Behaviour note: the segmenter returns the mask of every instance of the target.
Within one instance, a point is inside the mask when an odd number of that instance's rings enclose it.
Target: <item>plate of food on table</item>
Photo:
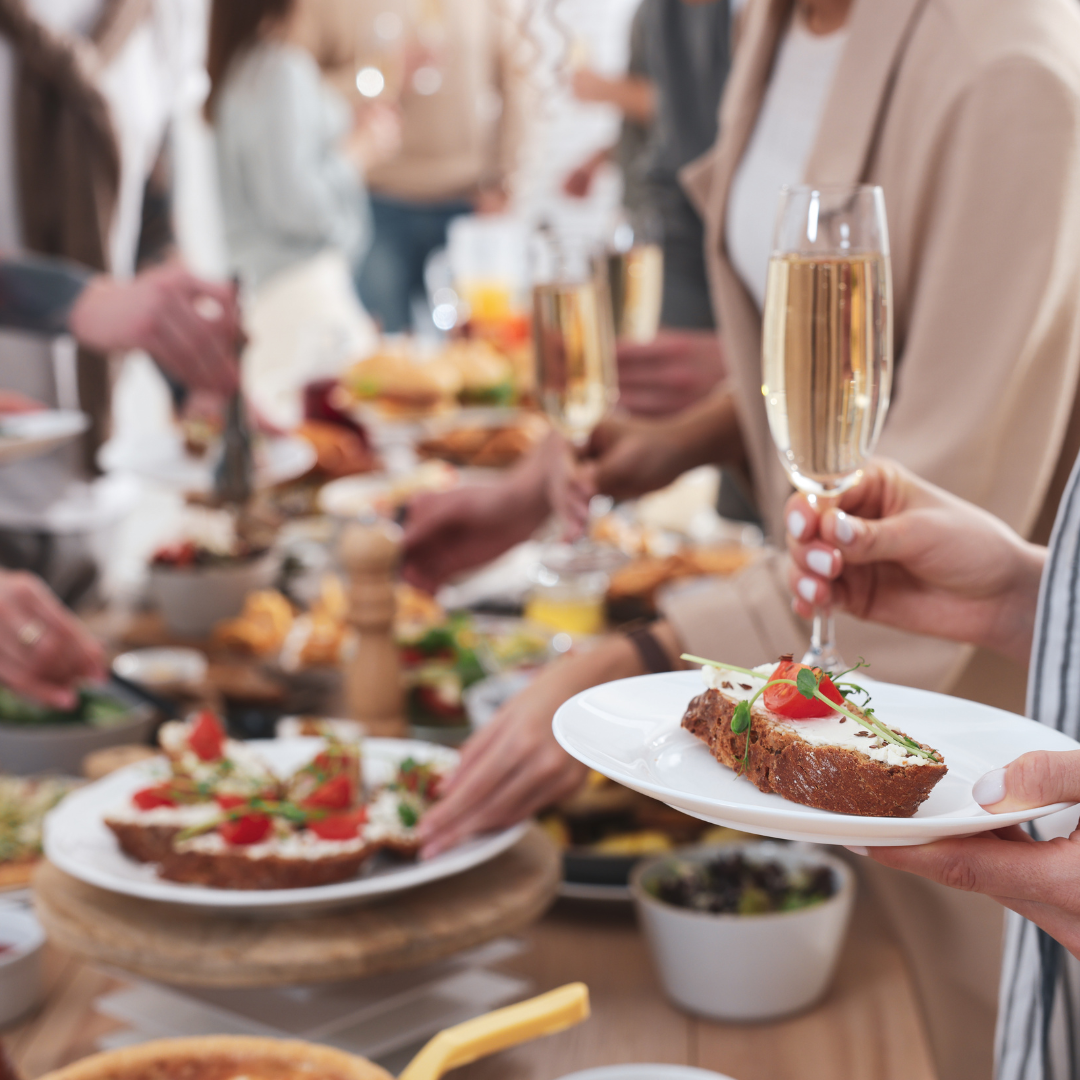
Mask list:
[[[483,339],[456,339],[434,352],[423,352],[413,341],[384,340],[379,350],[353,364],[341,377],[342,398],[349,397],[359,419],[368,422],[418,422],[464,409],[506,409],[520,404],[529,395],[531,384],[531,365],[522,363],[513,351],[506,351]]]
[[[330,727],[325,735],[242,742],[229,738],[216,714],[205,710],[163,725],[159,737],[163,755],[124,768],[70,795],[45,821],[43,850],[53,865],[76,878],[106,890],[147,899],[211,909],[252,911],[311,910],[397,892],[456,874],[491,859],[513,845],[525,830],[520,826],[475,839],[431,859],[419,861],[418,823],[439,796],[440,782],[457,761],[453,750],[412,740],[338,738]]]
[[[559,891],[565,898],[623,902],[633,899],[628,882],[634,866],[644,858],[667,854],[688,845],[725,844],[748,837],[745,833],[710,824],[614,782],[593,769],[580,789],[540,816],[540,824],[563,852],[563,883]]]
[[[1002,814],[989,814],[972,799],[971,787],[979,777],[1030,750],[1076,750],[1073,739],[1020,716],[964,699],[872,680],[863,675],[864,661],[847,671],[827,673],[784,656],[752,668],[685,655],[699,670],[647,675],[600,685],[575,696],[557,711],[553,725],[556,738],[570,754],[619,783],[709,822],[781,838],[857,846],[903,846],[1002,828],[1067,809],[1067,803]]]
[[[24,777],[14,776],[0,776],[0,892],[29,887],[33,871],[43,856],[42,841],[42,826],[45,815],[60,803],[63,798],[82,784],[81,779],[59,776]]]

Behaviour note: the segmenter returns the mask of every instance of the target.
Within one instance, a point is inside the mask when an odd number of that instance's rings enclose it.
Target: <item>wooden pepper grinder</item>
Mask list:
[[[403,705],[399,657],[393,634],[395,607],[394,583],[402,552],[402,529],[392,522],[381,521],[373,524],[350,524],[344,530],[339,549],[341,561],[348,575],[348,620],[356,632],[356,654],[346,661],[345,690],[351,716],[363,723],[371,736],[400,737],[407,734]]]

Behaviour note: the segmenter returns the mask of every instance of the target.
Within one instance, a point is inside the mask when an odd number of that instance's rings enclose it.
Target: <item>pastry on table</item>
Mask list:
[[[247,1036],[199,1036],[187,1038],[160,1040],[92,1055],[46,1075],[42,1080],[391,1080],[390,1075],[372,1063],[334,1048],[299,1041]]]

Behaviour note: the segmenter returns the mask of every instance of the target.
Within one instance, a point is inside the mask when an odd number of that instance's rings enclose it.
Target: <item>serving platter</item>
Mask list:
[[[1030,750],[1076,750],[1080,744],[1061,733],[1014,714],[947,695],[859,678],[873,696],[874,710],[884,722],[941,751],[949,771],[912,818],[880,818],[838,814],[810,808],[758,790],[751,782],[716,762],[704,744],[679,726],[689,700],[706,689],[699,671],[647,675],[603,684],[576,695],[559,709],[552,724],[556,739],[572,756],[619,783],[715,824],[778,838],[855,846],[899,846],[923,844],[946,837],[970,835],[1054,814],[1076,804],[1065,803],[1005,814],[989,814],[972,799],[971,787],[979,777]]]
[[[103,819],[108,812],[127,803],[134,791],[164,779],[169,773],[164,757],[130,765],[72,794],[45,818],[44,849],[47,859],[70,876],[102,889],[142,899],[232,913],[301,914],[355,903],[400,892],[460,873],[500,855],[520,839],[528,823],[472,840],[431,859],[405,864],[376,856],[354,879],[330,885],[284,890],[224,890],[173,882],[159,878],[152,866],[135,862],[123,854]],[[386,783],[404,758],[452,765],[457,755],[446,748],[414,740],[371,738],[363,742],[364,780],[370,787]],[[276,772],[284,776],[311,759],[325,743],[319,738],[300,737],[250,742]]]
[[[89,426],[89,418],[85,413],[76,410],[42,409],[21,413],[5,414],[0,422],[0,465],[10,464],[47,453],[82,434]]]

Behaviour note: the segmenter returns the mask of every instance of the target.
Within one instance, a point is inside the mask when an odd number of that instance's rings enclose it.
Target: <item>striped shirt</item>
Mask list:
[[[1008,912],[995,1054],[997,1080],[1072,1080],[1080,1076],[1080,963],[1061,945],[1040,928],[1015,913]],[[1050,542],[1048,559],[1041,583],[1029,677],[1027,712],[1031,718],[1080,740],[1080,462],[1078,458],[1061,501]],[[1048,839],[1033,822],[1028,829],[1038,839]]]

